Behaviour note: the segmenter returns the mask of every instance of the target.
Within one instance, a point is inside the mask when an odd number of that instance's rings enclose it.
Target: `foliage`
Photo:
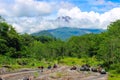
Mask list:
[[[59,61],[59,64],[63,64],[71,66],[75,65],[80,66],[84,64],[88,64],[92,66],[97,66],[97,65],[102,63],[103,62],[97,61],[98,60],[94,58],[96,57],[89,58],[85,59],[87,58],[81,58],[71,57],[73,58],[69,57],[65,57]]]
[[[0,65],[5,65],[28,66],[33,66],[46,65],[46,62],[52,62],[56,61],[59,63],[61,63],[71,65],[79,64],[80,65],[86,63],[91,65],[95,65],[100,64],[105,67],[106,67],[107,70],[113,70],[117,73],[119,74],[120,72],[120,68],[119,64],[120,60],[120,20],[117,21],[112,23],[108,26],[108,27],[107,31],[100,34],[88,34],[81,36],[74,36],[69,39],[70,40],[65,41],[59,40],[61,39],[56,39],[52,37],[44,36],[35,37],[28,34],[21,34],[17,33],[15,29],[4,21],[0,21]]]
[[[112,74],[109,74],[108,80],[120,80],[120,75],[119,74],[115,74],[111,73]]]

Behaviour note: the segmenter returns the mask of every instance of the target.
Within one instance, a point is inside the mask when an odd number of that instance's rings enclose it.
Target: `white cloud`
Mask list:
[[[55,24],[57,23],[53,21],[55,20],[48,21],[50,20],[45,20],[41,17],[37,17],[39,16],[35,17],[21,17],[17,18],[19,17],[12,18],[14,17],[9,17],[7,18],[7,22],[12,25],[13,25],[14,28],[20,33],[32,33],[42,30],[53,29],[59,27]]]
[[[120,7],[116,8],[114,8],[106,12],[101,14],[97,12],[92,11],[88,12],[84,12],[74,5],[70,3],[62,1],[60,2],[49,2],[33,0],[10,0],[12,1],[9,5],[9,2],[3,2],[6,0],[0,0],[0,15],[5,16],[6,21],[13,25],[18,32],[23,33],[33,33],[42,30],[52,29],[60,27],[68,27],[85,28],[97,28],[106,29],[109,24],[114,21],[118,19],[120,19]],[[55,18],[56,16],[56,18],[60,16],[70,16],[72,19],[68,22],[67,22],[60,20],[56,20],[51,18],[51,15]],[[94,5],[110,5],[115,6],[117,5],[111,2],[107,1],[108,4],[106,4],[106,1],[104,0],[97,0],[98,1],[93,3]],[[95,7],[93,8],[99,10],[99,8]],[[92,0],[92,1],[96,1],[96,0]],[[47,20],[49,18],[51,19]],[[56,15],[57,12],[57,16]],[[48,18],[46,19],[44,18]]]
[[[50,2],[33,0],[10,0],[12,1],[6,0],[0,0],[0,15],[7,16],[12,17],[10,16],[15,17],[25,17],[25,16],[29,17],[40,16],[44,16],[52,14],[53,12],[58,10],[60,8],[64,8],[69,9],[74,6],[73,4],[66,2],[63,1],[59,2]]]
[[[120,19],[120,13],[119,15],[120,11],[120,8],[115,8],[109,11],[102,14],[92,11],[88,12],[81,12],[81,10],[77,7],[75,7],[70,10],[64,9],[60,9],[58,12],[58,16],[69,16],[73,18],[77,19],[78,23],[77,21],[78,24],[75,23],[75,25],[79,26],[81,28],[99,28],[106,29],[107,27],[110,23],[111,22],[116,21],[114,20]]]
[[[119,19],[120,19],[120,13],[119,15],[120,11],[120,8],[115,8],[109,11],[104,13],[105,14],[100,15],[101,25],[101,26],[105,26],[103,27],[106,28],[108,27],[106,26],[110,24],[110,22],[113,22]]]
[[[99,12],[105,12],[114,8],[119,7],[120,7],[120,3],[111,1],[112,0],[88,0],[88,5],[90,5],[92,10]]]
[[[71,9],[60,9],[58,12],[58,16],[70,16],[72,19],[68,22],[63,21],[65,20],[45,20],[44,18],[40,17],[18,17],[20,18],[16,17],[16,18],[11,17],[7,18],[7,22],[8,22],[14,26],[18,32],[23,33],[32,33],[42,30],[54,29],[60,27],[69,27],[84,28],[95,28],[106,29],[109,24],[114,21],[120,19],[120,8],[115,8],[109,11],[102,14],[100,14],[96,12],[93,11],[89,12],[82,12],[79,8],[75,7]]]
[[[52,13],[53,9],[52,7],[52,3],[42,2],[34,0],[25,0],[27,1],[23,0],[14,0],[13,3],[10,4],[6,2],[6,4],[4,1],[0,1],[1,2],[0,5],[0,13],[1,15],[10,16],[14,16],[12,17],[20,16],[18,17],[23,16],[27,16],[32,17],[30,16],[34,17],[32,16],[37,16],[50,15],[48,14]]]

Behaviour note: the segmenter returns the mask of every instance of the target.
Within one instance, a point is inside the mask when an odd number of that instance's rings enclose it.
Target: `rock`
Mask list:
[[[91,69],[92,72],[97,72],[97,68],[93,67]]]
[[[80,67],[80,71],[90,71],[90,66],[86,64],[87,65],[83,65]]]
[[[23,80],[29,80],[29,78],[28,77],[24,77]]]
[[[0,74],[3,74],[7,72],[7,69],[5,68],[0,68]]]
[[[84,67],[80,67],[80,71],[85,71],[85,68]]]
[[[103,68],[100,73],[102,74],[106,74],[106,72]]]
[[[5,79],[2,79],[0,76],[0,80],[3,80]]]
[[[49,65],[48,68],[49,69],[53,68]]]
[[[74,66],[69,70],[76,70],[77,68],[78,67]]]

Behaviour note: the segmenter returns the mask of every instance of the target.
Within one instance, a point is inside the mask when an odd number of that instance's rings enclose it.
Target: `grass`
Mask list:
[[[74,66],[72,65],[79,66],[85,64],[90,64],[91,66],[95,66],[99,64],[103,64],[101,63],[103,62],[97,61],[95,57],[89,58],[80,58],[68,57],[64,57],[64,58],[59,60],[59,61],[56,60],[52,61],[48,61],[42,60],[40,61],[36,59],[32,58],[24,58],[16,59],[10,58],[6,56],[0,55],[0,67],[2,67],[4,65],[10,66],[11,68],[7,70],[9,71],[13,71],[17,69],[24,68],[37,68],[39,66],[43,66],[44,64],[44,67],[47,67],[49,64],[52,65],[55,63],[58,63],[62,65]],[[120,80],[120,74],[114,73],[117,71],[110,71],[109,73],[108,80]],[[60,77],[62,76],[61,73],[58,73],[57,76]],[[25,65],[21,65],[18,63],[22,63],[20,64],[24,63],[25,61]],[[37,76],[39,74],[36,73],[35,75]]]
[[[38,71],[37,73],[36,71],[34,74],[34,77],[38,77],[39,75]]]
[[[62,73],[58,72],[56,73],[56,77],[60,78],[64,75]]]
[[[109,73],[108,80],[120,80],[120,74],[117,73],[116,70],[110,70]]]
[[[66,57],[62,59],[59,60],[59,62],[56,60],[52,61],[48,61],[42,60],[40,61],[36,59],[32,58],[21,58],[15,59],[5,56],[1,55],[3,56],[0,55],[0,67],[4,66],[2,65],[7,65],[13,68],[13,69],[26,68],[37,68],[39,66],[43,66],[43,64],[45,68],[46,67],[49,65],[53,65],[55,63],[59,63],[59,64],[72,66],[73,65],[78,65],[87,64],[85,63],[92,65],[90,66],[95,65],[96,65],[100,63],[100,62],[95,59],[95,57],[91,58],[80,58]]]
[[[66,75],[61,72],[57,72],[55,73],[50,75],[51,78],[56,79],[60,78]]]
[[[120,80],[120,74],[116,74],[110,73],[108,77],[108,80]]]
[[[46,67],[48,66],[48,63],[44,60],[39,61],[39,60],[32,58],[20,58],[16,59],[10,58],[6,56],[1,55],[3,56],[1,56],[0,54],[0,67],[4,66],[2,65],[8,66],[11,68],[9,69],[16,70],[14,69],[25,68],[37,68],[39,66],[43,66],[43,64],[45,68]],[[52,62],[52,64],[53,64],[53,63]]]
[[[58,62],[61,64],[72,66],[73,65],[79,65],[77,66],[85,64],[91,64],[89,65],[94,66],[98,64],[103,63],[98,61],[93,57],[94,58],[75,58],[71,57],[73,58],[69,57],[66,57],[62,59]]]

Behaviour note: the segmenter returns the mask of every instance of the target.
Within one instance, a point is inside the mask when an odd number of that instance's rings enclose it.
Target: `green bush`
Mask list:
[[[114,64],[110,66],[110,70],[114,70],[115,72],[113,73],[117,73],[120,74],[120,63],[116,64]]]

